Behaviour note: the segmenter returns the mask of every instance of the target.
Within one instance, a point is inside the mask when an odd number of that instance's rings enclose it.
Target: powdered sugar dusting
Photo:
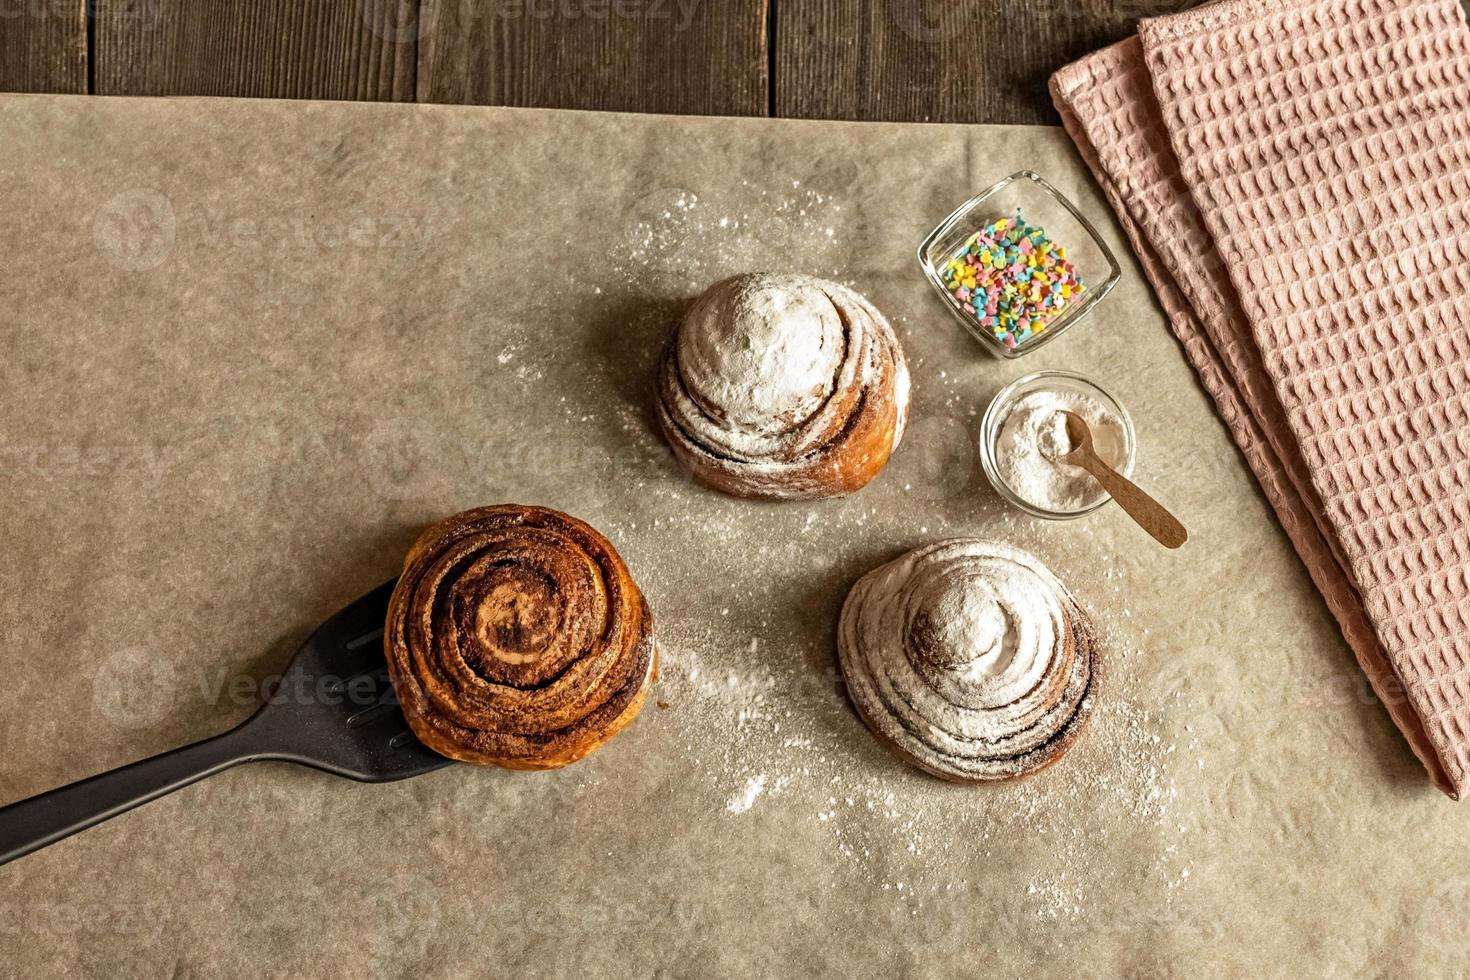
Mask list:
[[[1003,481],[1017,496],[1034,506],[1051,512],[1068,513],[1086,508],[1107,496],[1098,481],[1083,469],[1059,460],[1074,448],[1066,432],[1063,410],[1081,415],[1091,431],[1094,452],[1113,468],[1122,468],[1128,454],[1123,420],[1099,400],[1083,392],[1038,390],[1027,393],[1014,403],[1001,423],[995,446],[996,465]]]
[[[740,791],[730,798],[726,808],[729,813],[739,814],[750,810],[756,800],[764,790],[768,779],[766,774],[762,773],[749,778]]]
[[[1176,767],[1199,765],[1192,736],[1177,723],[1187,708],[1177,692],[1161,705],[1147,706],[1134,692],[1148,691],[1147,658],[1140,650],[1119,574],[1106,565],[1090,578],[1084,598],[1098,628],[1105,678],[1087,731],[1062,760],[1046,771],[1013,783],[977,787],[946,784],[906,766],[874,741],[850,707],[835,656],[833,631],[811,629],[809,616],[835,617],[849,572],[834,572],[835,553],[894,522],[892,503],[856,499],[787,508],[782,521],[748,520],[741,503],[716,497],[696,515],[665,509],[656,529],[672,544],[708,536],[722,547],[701,552],[709,576],[719,583],[723,614],[702,622],[665,616],[660,627],[665,656],[659,695],[675,704],[679,735],[676,750],[696,763],[702,778],[725,799],[724,816],[751,814],[765,806],[806,814],[837,860],[897,902],[905,915],[934,915],[947,924],[945,895],[1006,880],[1015,905],[998,913],[1050,920],[1091,916],[1093,894],[1125,885],[1165,905],[1188,884],[1190,869],[1182,848]],[[997,509],[986,532],[1046,552],[1063,578],[1078,561],[1096,565],[1083,530],[1062,561],[1036,538],[1036,523]],[[997,863],[985,882],[975,882],[963,869],[974,860]],[[680,588],[651,568],[650,595]],[[793,598],[801,581],[804,595],[831,589],[816,609]],[[1115,852],[1135,848],[1146,859],[1120,869]],[[662,492],[681,501],[707,492],[691,486]],[[954,529],[943,518],[932,518],[927,533],[940,536]],[[733,622],[755,635],[730,635]]]
[[[679,366],[684,382],[703,405],[710,407],[734,429],[765,437],[785,432],[794,424],[814,414],[833,389],[841,365],[844,327],[830,298],[821,290],[819,280],[783,274],[768,274],[725,281],[720,288],[708,290],[681,325]]]
[[[958,539],[920,547],[860,579],[844,606],[838,646],[850,694],[872,727],[927,769],[962,779],[995,779],[1018,775],[1047,764],[1064,750],[1091,710],[1093,653],[1091,625],[1054,575],[1031,554],[1007,545],[971,539]]]
[[[747,496],[786,498],[823,497],[864,482],[881,467],[900,437],[907,408],[907,364],[890,324],[868,300],[842,284],[803,275],[748,273],[721,280],[704,292],[683,318],[658,373],[658,417],[662,428],[687,465],[706,479]]]
[[[849,268],[836,230],[844,205],[833,197],[793,181],[787,186],[740,183],[741,209],[729,209],[688,188],[660,188],[647,193],[630,212],[616,259],[621,270],[687,291],[696,291],[723,277],[766,266],[757,258],[775,254],[789,257],[788,271],[845,278],[838,274]]]
[[[983,480],[974,439],[988,393],[1010,378],[999,369],[960,367],[933,356],[936,324],[916,321],[903,341],[912,366],[916,410],[902,445],[873,484],[850,498],[772,506],[731,499],[696,484],[675,465],[643,402],[633,397],[604,423],[620,452],[583,465],[620,487],[616,499],[580,496],[581,514],[614,539],[655,609],[662,656],[658,752],[668,754],[712,802],[706,819],[749,828],[779,817],[785,833],[806,835],[792,846],[824,848],[834,870],[831,886],[872,889],[858,901],[890,904],[894,919],[934,944],[967,944],[974,925],[958,917],[983,894],[988,916],[1018,924],[1085,919],[1107,914],[1097,896],[1127,890],[1159,909],[1170,907],[1191,883],[1184,812],[1174,774],[1203,764],[1187,722],[1191,707],[1180,694],[1158,695],[1156,656],[1124,586],[1130,576],[1109,552],[1108,511],[1064,525],[1030,519],[1002,502]],[[1003,541],[1036,554],[1070,588],[1095,621],[1103,663],[1103,681],[1087,731],[1059,764],[1021,781],[991,786],[955,786],[918,772],[876,743],[849,703],[836,655],[836,626],[842,599],[860,576],[915,545],[967,535]],[[642,296],[677,296],[619,339],[642,344],[649,387],[591,373],[589,383],[618,384],[653,401],[654,363],[686,302],[719,278],[771,265],[772,255],[790,256],[789,268],[855,285],[849,243],[823,229],[839,223],[839,203],[813,190],[773,185],[768,189],[742,188],[738,210],[722,206],[719,192],[653,191],[636,207],[612,256],[613,272]],[[574,391],[566,393],[569,426],[592,404]]]

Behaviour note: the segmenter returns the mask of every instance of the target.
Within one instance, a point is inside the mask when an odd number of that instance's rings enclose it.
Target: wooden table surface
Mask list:
[[[1179,10],[1193,0],[0,0],[0,90],[135,95],[203,95],[465,103],[682,113],[918,121],[1036,123],[1055,121],[1044,86],[1050,72],[1083,53],[1125,36],[1139,17]]]

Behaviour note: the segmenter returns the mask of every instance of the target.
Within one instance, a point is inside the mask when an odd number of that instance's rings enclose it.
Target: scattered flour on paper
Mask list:
[[[919,928],[942,922],[956,894],[1007,888],[1015,907],[994,910],[1030,921],[1085,922],[1108,913],[1099,896],[1128,890],[1167,905],[1189,884],[1191,869],[1175,771],[1201,765],[1182,694],[1158,695],[1149,680],[1148,634],[1133,622],[1124,576],[1085,521],[1049,526],[1005,507],[983,481],[973,443],[985,394],[946,365],[930,363],[907,347],[922,397],[904,445],[872,488],[846,499],[769,507],[731,499],[702,488],[680,473],[652,425],[647,404],[569,389],[559,395],[569,432],[582,432],[590,444],[619,447],[551,459],[546,473],[590,485],[581,514],[616,542],[657,612],[662,663],[657,698],[671,707],[663,719],[720,820],[759,820],[770,810],[804,815],[845,873],[865,882]],[[1107,679],[1088,732],[1057,766],[1016,783],[975,787],[949,785],[908,768],[876,744],[848,704],[833,644],[837,612],[851,582],[908,546],[962,534],[990,537],[1033,551],[1076,591],[1101,632]],[[691,299],[717,278],[766,267],[765,255],[793,256],[790,268],[854,285],[836,200],[801,186],[759,191],[760,210],[729,209],[678,188],[652,192],[639,201],[609,253],[605,294]],[[649,367],[648,396],[651,405],[654,364],[681,307],[666,301],[626,334]],[[528,330],[499,369],[534,384],[537,356],[555,357]],[[593,364],[587,386],[631,386]],[[597,481],[616,481],[617,494],[598,495]],[[971,867],[987,867],[985,880],[970,880]],[[1140,856],[1132,863],[1116,860],[1121,851]],[[909,328],[890,315],[901,336]],[[814,630],[812,616],[831,621]]]
[[[772,807],[807,813],[828,838],[834,857],[915,915],[957,890],[994,887],[994,881],[972,881],[958,870],[994,859],[1016,875],[1017,909],[1034,919],[1078,921],[1105,910],[1092,904],[1095,894],[1132,889],[1167,904],[1190,879],[1174,770],[1197,762],[1197,745],[1182,719],[1189,708],[1177,692],[1146,706],[1130,690],[1147,691],[1146,633],[1132,624],[1122,571],[1111,567],[1080,596],[1100,628],[1107,679],[1088,732],[1057,765],[1030,778],[995,786],[955,786],[917,773],[877,746],[847,703],[834,650],[819,649],[799,599],[789,598],[804,577],[808,590],[832,588],[827,602],[833,621],[844,589],[863,569],[834,572],[832,553],[878,526],[903,523],[892,502],[866,505],[856,498],[792,508],[789,533],[741,513],[742,503],[721,498],[693,506],[698,487],[648,484],[651,494],[672,498],[651,523],[666,547],[703,540],[721,545],[700,550],[700,574],[720,584],[715,617],[661,619],[661,697],[677,706],[684,757],[694,761],[728,816]],[[1052,566],[1067,581],[1067,566],[1097,562],[1086,533],[1073,524],[1071,546],[1027,540],[1034,522],[1007,511],[985,522],[980,532],[1035,551],[1049,561],[1065,550],[1073,557]],[[689,567],[667,570],[635,563],[650,596],[686,592]],[[937,517],[912,530],[917,541],[976,532],[975,525],[954,526]],[[636,528],[615,522],[609,530],[616,541],[637,536]],[[1117,860],[1119,852],[1141,855],[1134,866]],[[783,569],[776,582],[761,570]]]
[[[746,782],[743,788],[732,797],[727,804],[727,812],[738,814],[750,810],[764,789],[768,778],[766,774],[762,773],[752,777]]]
[[[756,185],[746,180],[740,184],[741,209],[726,208],[688,189],[664,188],[652,190],[632,206],[620,243],[613,244],[612,264],[621,273],[692,294],[729,275],[754,271],[795,272],[839,278],[836,273],[850,266],[836,229],[844,206],[832,196],[790,180],[787,187]],[[791,268],[753,268],[756,257],[772,254],[790,256]]]

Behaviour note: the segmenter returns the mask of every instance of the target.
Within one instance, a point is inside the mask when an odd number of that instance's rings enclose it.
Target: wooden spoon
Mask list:
[[[1099,457],[1094,450],[1091,432],[1085,420],[1075,413],[1063,410],[1067,434],[1074,448],[1058,460],[1079,467],[1090,473],[1136,523],[1166,548],[1176,549],[1187,541],[1187,531],[1177,519],[1149,495],[1115,470]]]

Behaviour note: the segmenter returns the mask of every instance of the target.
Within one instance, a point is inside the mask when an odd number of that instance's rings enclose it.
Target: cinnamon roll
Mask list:
[[[902,437],[909,397],[909,372],[894,331],[882,314],[857,292],[836,283],[802,275],[746,274],[715,283],[695,302],[678,327],[662,361],[658,386],[658,421],[677,459],[698,478],[717,489],[743,497],[813,499],[850,493],[867,484],[882,468]]]
[[[591,753],[635,718],[657,671],[652,613],[611,542],[584,522],[550,509],[505,504],[467,511],[426,529],[411,549],[389,605],[384,636],[389,668],[406,719],[420,740],[443,755],[465,762],[516,769],[549,769],[564,766]]]
[[[867,727],[909,761],[932,774],[955,781],[990,782],[1025,776],[1055,762],[1076,740],[1090,715],[1098,677],[1099,657],[1091,621],[1057,578],[1032,555],[1005,545],[975,540],[952,540],[921,547],[869,573],[853,587],[842,609],[837,642],[850,697]]]

